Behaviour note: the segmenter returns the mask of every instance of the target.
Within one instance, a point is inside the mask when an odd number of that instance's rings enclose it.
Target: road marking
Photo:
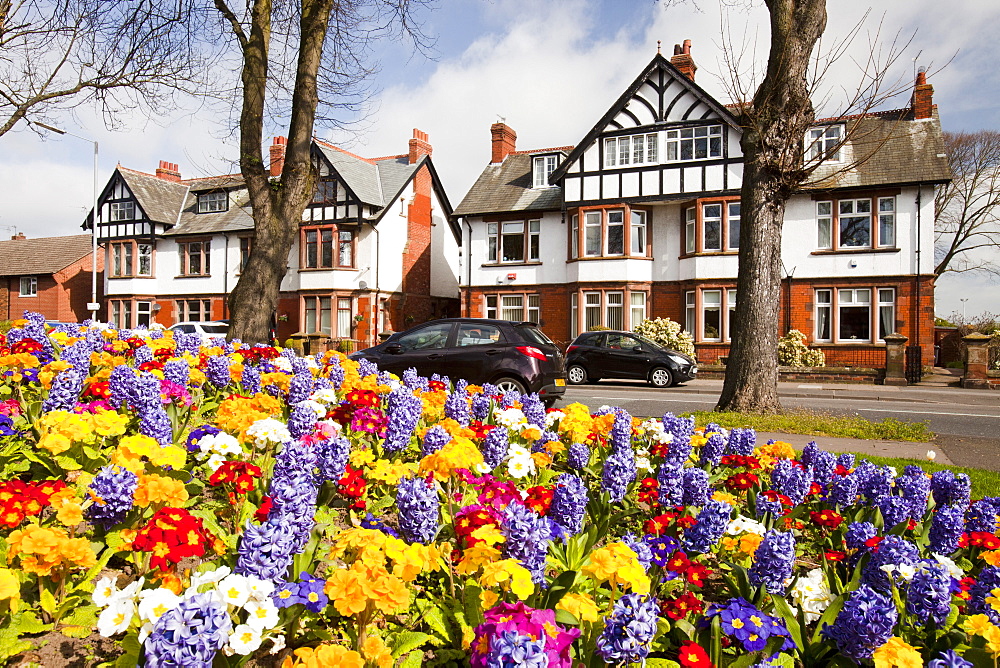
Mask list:
[[[916,415],[943,415],[969,417],[982,417],[1000,419],[1000,415],[958,413],[934,411],[914,411],[896,410],[876,409],[860,408],[855,411],[881,412],[886,413],[906,413]]]
[[[823,385],[813,384],[803,384],[796,387],[799,389],[819,389],[819,390],[823,389]]]

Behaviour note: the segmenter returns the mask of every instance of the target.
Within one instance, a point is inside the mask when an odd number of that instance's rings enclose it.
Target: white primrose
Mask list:
[[[244,606],[250,598],[251,588],[248,578],[242,575],[231,573],[218,582],[216,587],[222,598],[228,604],[240,608]]]
[[[250,599],[244,607],[248,614],[246,624],[261,632],[276,627],[279,622],[279,609],[269,600],[263,600],[261,601]]]
[[[257,650],[261,645],[263,639],[260,632],[247,624],[240,624],[235,627],[232,634],[230,635],[228,647],[232,649],[235,653],[242,655],[247,655]]]
[[[136,602],[130,598],[116,598],[111,600],[107,607],[102,611],[98,618],[97,629],[102,636],[109,637],[127,631],[136,613]]]
[[[179,605],[182,598],[170,590],[162,587],[155,589],[141,591],[139,596],[138,611],[141,620],[154,625],[165,614]]]

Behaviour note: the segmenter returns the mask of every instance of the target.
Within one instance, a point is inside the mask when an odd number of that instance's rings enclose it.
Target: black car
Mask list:
[[[566,363],[568,381],[573,384],[596,382],[602,378],[635,379],[645,380],[657,387],[666,387],[695,378],[697,374],[697,366],[694,360],[686,355],[666,348],[646,338],[631,332],[619,331],[591,331],[579,335],[568,348]]]
[[[515,389],[521,392],[537,392],[549,406],[566,391],[564,356],[560,350],[534,323],[472,318],[437,319],[403,332],[394,334],[378,345],[351,354],[349,358],[370,360],[383,370],[400,375],[409,368],[415,368],[420,375],[427,376],[437,373],[455,380],[461,378],[473,384],[492,383],[503,391]]]

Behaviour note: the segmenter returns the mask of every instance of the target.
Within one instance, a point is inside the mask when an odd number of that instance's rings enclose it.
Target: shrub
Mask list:
[[[658,318],[654,319],[647,319],[634,328],[635,333],[642,335],[666,347],[694,358],[695,352],[692,335],[683,330],[680,324],[667,318]]]
[[[800,367],[804,366],[813,367],[825,366],[825,356],[822,350],[808,348],[805,343],[806,337],[802,332],[793,329],[779,339],[778,352],[779,364],[783,366]]]

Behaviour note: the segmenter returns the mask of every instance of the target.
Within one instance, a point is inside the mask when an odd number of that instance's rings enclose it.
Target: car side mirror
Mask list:
[[[633,352],[640,353],[642,352],[642,347],[640,346],[636,346],[632,348],[632,350]]]
[[[385,352],[389,354],[399,354],[403,352],[403,347],[397,343],[388,345],[385,349]]]

